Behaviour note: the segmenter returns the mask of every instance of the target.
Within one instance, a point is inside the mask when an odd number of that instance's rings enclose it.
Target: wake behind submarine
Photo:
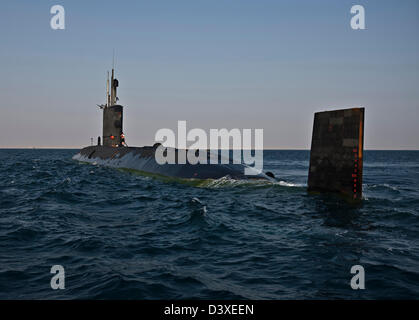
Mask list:
[[[117,168],[136,170],[149,175],[173,178],[188,179],[219,179],[225,177],[242,180],[259,179],[271,181],[277,181],[271,172],[256,172],[252,175],[245,175],[245,169],[249,170],[248,166],[231,162],[214,164],[207,160],[208,164],[191,164],[187,159],[185,164],[159,164],[156,160],[156,150],[161,144],[157,143],[152,146],[136,147],[127,147],[123,132],[123,106],[117,103],[117,88],[119,84],[113,69],[109,84],[109,72],[107,81],[106,104],[98,106],[103,110],[103,121],[102,144],[99,136],[97,145],[85,147],[73,156],[74,160]],[[308,181],[308,191],[313,193],[324,192],[338,193],[350,199],[357,201],[362,199],[362,187],[364,124],[364,108],[351,108],[347,109],[319,112],[315,113],[310,158]],[[215,156],[207,150],[207,159]],[[179,150],[172,148],[177,158]],[[216,157],[221,158],[217,153]]]

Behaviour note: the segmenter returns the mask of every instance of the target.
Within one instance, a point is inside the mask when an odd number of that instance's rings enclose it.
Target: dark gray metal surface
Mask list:
[[[103,108],[103,146],[119,146],[121,142],[121,136],[123,124],[123,106],[119,105],[115,105]]]
[[[364,108],[354,108],[349,109],[321,112],[315,114],[314,120],[308,181],[308,190],[322,192],[337,192],[356,200],[360,200],[362,196],[363,149],[364,131]]]
[[[191,164],[187,162],[186,164],[158,164],[155,159],[155,154],[156,146],[136,147],[120,147],[98,146],[92,146],[84,148],[77,154],[72,159],[86,162],[95,163],[112,167],[131,169],[158,175],[188,179],[217,179],[228,176],[233,179],[260,179],[273,180],[264,173],[256,175],[244,175],[245,165],[241,164]],[[179,150],[175,150],[176,154]],[[210,156],[208,155],[208,161]]]

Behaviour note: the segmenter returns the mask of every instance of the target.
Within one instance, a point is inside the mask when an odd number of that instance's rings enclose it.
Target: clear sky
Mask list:
[[[309,149],[314,112],[347,107],[362,106],[366,107],[365,144],[366,149],[419,149],[419,0],[305,0],[250,0],[83,1],[2,0],[0,4],[0,109],[0,147],[79,147],[91,144],[89,138],[101,135],[101,113],[96,104],[105,103],[106,71],[111,68],[113,47],[116,52],[116,75],[120,82],[118,95],[125,108],[124,130],[129,145],[153,145],[155,132],[162,127],[176,129],[178,120],[186,120],[189,128],[264,128],[264,148],[290,148]],[[352,30],[350,26],[350,8],[356,4],[365,6],[366,30]],[[66,30],[52,30],[50,26],[50,7],[56,4],[64,5]]]

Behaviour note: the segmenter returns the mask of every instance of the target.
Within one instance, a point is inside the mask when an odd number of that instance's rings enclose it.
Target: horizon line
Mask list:
[[[67,146],[63,147],[61,146],[57,147],[57,146],[40,147],[36,146],[30,147],[22,147],[18,146],[14,147],[1,147],[0,145],[0,150],[20,150],[29,149],[34,150],[34,149],[57,150],[80,150],[86,147],[89,147],[90,145],[88,146],[81,147]],[[275,150],[294,151],[309,151],[312,149],[308,148],[266,148],[262,149],[238,149],[240,150],[262,150],[267,151],[272,150],[277,151]],[[369,149],[364,149],[364,151],[419,151],[419,148],[415,149],[395,149],[367,148]],[[218,148],[217,150],[227,150],[222,148]],[[238,150],[236,149],[228,149],[228,150]],[[204,150],[209,150],[207,149],[201,149]],[[136,148],[140,148],[142,147],[138,147]],[[97,145],[92,145],[95,146]],[[144,147],[146,146],[141,146]]]

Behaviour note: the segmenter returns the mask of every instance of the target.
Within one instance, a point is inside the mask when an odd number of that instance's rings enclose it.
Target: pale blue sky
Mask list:
[[[366,108],[366,149],[419,149],[419,0],[383,0],[367,1],[325,0],[181,1],[36,1],[2,0],[0,6],[0,88],[1,92],[0,147],[80,147],[90,144],[90,137],[101,135],[101,114],[96,104],[105,102],[105,76],[112,63],[112,48],[116,50],[117,76],[120,82],[120,103],[125,106],[125,131],[129,145],[153,145],[155,132],[161,128],[177,128],[177,120],[187,120],[188,128],[263,128],[265,148],[310,148],[313,112],[361,105]],[[366,30],[355,31],[350,28],[350,7],[355,4],[364,5],[366,13]],[[50,29],[50,7],[55,4],[63,5],[66,11],[66,30]]]

